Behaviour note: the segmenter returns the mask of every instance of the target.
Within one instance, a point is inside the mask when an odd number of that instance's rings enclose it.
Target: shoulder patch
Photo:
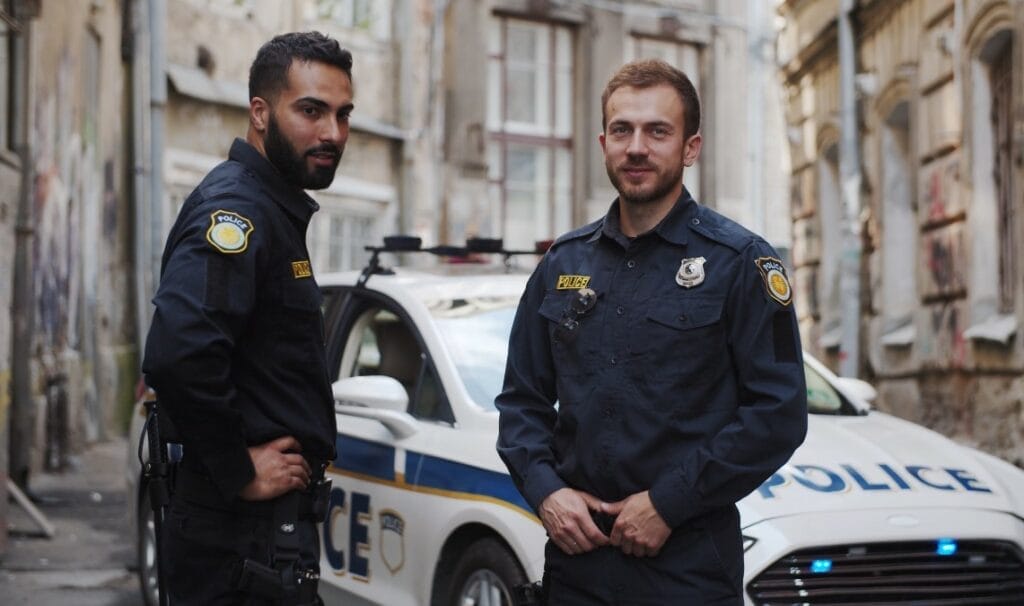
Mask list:
[[[789,305],[792,301],[792,289],[785,272],[785,268],[781,260],[773,257],[760,257],[755,260],[755,264],[762,276],[767,292],[771,298],[783,305]]]
[[[211,224],[206,234],[208,242],[219,251],[226,254],[235,254],[243,252],[247,249],[249,238],[254,229],[253,223],[247,218],[231,211],[217,210],[210,215]]]

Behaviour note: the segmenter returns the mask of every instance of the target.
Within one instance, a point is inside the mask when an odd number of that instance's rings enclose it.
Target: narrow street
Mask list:
[[[133,534],[129,528],[123,475],[126,447],[124,439],[120,438],[92,446],[78,457],[68,471],[52,474],[38,474],[31,479],[31,490],[39,500],[37,505],[57,531],[51,540],[44,537],[32,519],[13,500],[9,505],[9,541],[7,550],[0,562],[0,601],[8,605],[44,604],[48,606],[127,606],[141,603],[138,584],[132,569],[134,559]]]

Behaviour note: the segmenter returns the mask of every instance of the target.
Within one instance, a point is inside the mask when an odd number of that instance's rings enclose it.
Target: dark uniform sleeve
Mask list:
[[[724,313],[739,400],[733,420],[686,459],[667,468],[649,489],[652,503],[669,526],[676,527],[689,519],[715,509],[731,505],[747,495],[784,464],[804,439],[807,426],[806,386],[798,328],[792,304],[792,291],[776,252],[763,241],[754,241],[741,253],[739,272],[726,300]],[[782,270],[781,275],[768,273],[761,266],[776,267]]]
[[[543,259],[527,283],[526,289],[520,301],[511,332],[503,392],[497,397],[495,404],[500,413],[497,449],[519,491],[536,512],[549,494],[567,485],[555,472],[555,460],[551,448],[553,430],[557,416],[554,406],[557,397],[547,322],[538,312],[545,293],[543,276],[546,264]]]
[[[168,241],[159,289],[153,301],[156,307],[147,340],[143,369],[148,384],[156,390],[163,410],[174,424],[183,441],[186,457],[202,464],[225,499],[231,500],[254,478],[255,473],[248,451],[240,415],[231,405],[237,393],[232,374],[232,355],[255,304],[256,278],[267,226],[261,224],[252,205],[239,201],[214,200],[197,206],[187,204]],[[226,252],[216,247],[209,234],[214,213],[228,213],[250,222],[242,249]]]

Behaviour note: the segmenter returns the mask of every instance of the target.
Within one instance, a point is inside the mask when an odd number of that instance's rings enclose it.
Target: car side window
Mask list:
[[[434,369],[429,362],[410,326],[399,316],[387,309],[379,306],[371,306],[361,313],[354,323],[342,359],[342,367],[339,376],[383,375],[392,377],[402,384],[409,396],[409,413],[417,418],[452,423],[454,418]]]

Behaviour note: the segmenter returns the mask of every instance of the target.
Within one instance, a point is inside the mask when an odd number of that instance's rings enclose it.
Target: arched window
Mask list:
[[[968,93],[970,129],[971,193],[968,219],[972,234],[970,283],[971,326],[965,333],[966,337],[1008,343],[1017,328],[1013,315],[1017,282],[1017,243],[1015,239],[1016,219],[1013,198],[1013,171],[1011,150],[1013,93],[1013,35],[1010,29],[1002,29],[994,32],[976,47],[968,66],[970,85]]]
[[[880,134],[881,146],[881,178],[882,182],[881,205],[882,303],[883,325],[882,344],[889,346],[905,346],[913,342],[913,313],[918,303],[916,278],[917,226],[913,204],[912,169],[910,147],[910,127],[909,104],[903,101],[896,104],[885,118]]]
[[[842,238],[842,223],[844,215],[842,207],[839,185],[838,144],[833,143],[823,148],[818,158],[816,171],[817,177],[818,209],[817,213],[820,228],[819,263],[817,285],[822,330],[819,345],[825,350],[839,347],[841,336],[841,313],[840,268],[843,245]]]

